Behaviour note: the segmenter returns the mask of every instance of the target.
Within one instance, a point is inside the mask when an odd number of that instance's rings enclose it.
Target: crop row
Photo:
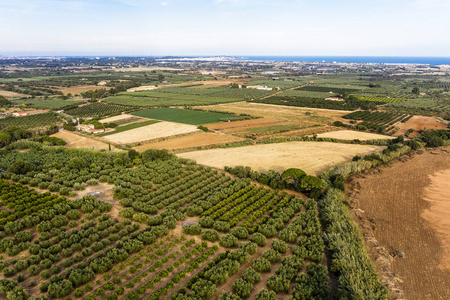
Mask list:
[[[55,125],[62,124],[62,121],[55,112],[48,112],[46,113],[38,114],[26,116],[17,117],[9,116],[0,120],[0,130],[6,129],[7,127],[12,126],[18,127],[22,129],[35,129],[40,128],[47,127],[51,125]]]
[[[77,108],[71,109],[66,111],[66,113],[72,116],[77,117],[96,117],[108,115],[128,110],[130,110],[130,108],[126,106],[120,105],[116,105],[100,103],[93,103],[87,105],[81,106]]]
[[[409,99],[403,98],[395,98],[385,97],[367,96],[362,96],[357,98],[361,99],[359,100],[370,101],[386,103],[394,103],[406,101],[409,101]]]

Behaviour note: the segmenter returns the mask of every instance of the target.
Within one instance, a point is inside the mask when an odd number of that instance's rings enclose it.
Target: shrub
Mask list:
[[[260,233],[255,233],[251,235],[250,240],[251,241],[258,245],[258,246],[263,247],[265,245],[266,241],[266,240],[265,236]]]
[[[238,239],[234,236],[230,234],[224,234],[219,240],[219,244],[224,247],[227,248],[229,248],[237,246],[238,242]]]
[[[262,253],[262,257],[268,260],[269,262],[274,263],[278,262],[281,260],[281,256],[280,253],[272,249],[267,249]]]
[[[191,235],[199,235],[201,232],[201,227],[197,224],[190,224],[188,225],[184,225],[182,228],[184,233]]]
[[[207,240],[213,242],[218,240],[219,239],[219,235],[217,231],[213,229],[206,229],[208,230],[204,230],[201,234],[201,236],[203,240]]]
[[[238,238],[239,239],[246,239],[248,236],[248,232],[246,228],[239,226],[232,229],[231,234]]]
[[[256,271],[261,272],[270,272],[271,268],[271,264],[267,259],[263,258],[260,258],[253,261],[252,266]]]
[[[287,244],[283,241],[273,240],[271,246],[271,248],[280,253],[286,253],[287,249]]]
[[[237,295],[242,298],[246,298],[250,296],[251,292],[252,292],[253,286],[252,284],[242,279],[237,279],[232,285],[233,292]]]
[[[204,216],[199,219],[199,225],[204,228],[211,228],[213,226],[214,222],[214,220],[212,218],[208,216]]]
[[[213,226],[214,229],[218,231],[224,232],[228,232],[230,228],[230,224],[228,222],[222,221],[216,221]]]
[[[257,294],[255,298],[257,300],[276,300],[276,293],[273,291],[269,291],[265,289],[261,289]],[[303,299],[301,298],[295,298],[294,296],[294,299]],[[306,297],[305,299],[307,299]]]
[[[261,275],[252,268],[246,268],[242,274],[242,279],[243,279],[248,282],[253,284],[257,283],[261,281]]]

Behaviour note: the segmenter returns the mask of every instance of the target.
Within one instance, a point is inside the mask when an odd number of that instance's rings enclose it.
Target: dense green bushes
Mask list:
[[[325,197],[319,201],[320,213],[325,233],[324,238],[327,248],[331,254],[331,271],[337,276],[338,282],[338,286],[337,297],[349,299],[389,299],[389,293],[387,288],[382,285],[374,267],[365,249],[365,245],[360,232],[351,217],[345,202],[345,195],[340,191],[331,189],[327,193]]]

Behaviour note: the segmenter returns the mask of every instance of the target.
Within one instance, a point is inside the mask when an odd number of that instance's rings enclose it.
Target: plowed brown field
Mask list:
[[[405,134],[408,129],[413,129],[417,131],[421,129],[431,129],[435,130],[439,129],[443,129],[447,128],[447,125],[437,122],[437,119],[434,117],[418,116],[414,116],[406,122],[405,123],[397,122],[398,123],[394,124],[400,128],[396,133],[396,136]],[[417,133],[415,133],[410,135],[410,137],[413,137],[417,135]]]
[[[355,209],[356,219],[360,224],[369,247],[373,259],[377,265],[377,269],[382,271],[383,277],[392,284],[397,273],[401,280],[396,285],[400,287],[406,299],[450,299],[450,228],[449,224],[450,216],[450,147],[442,150],[425,151],[421,154],[415,154],[413,157],[382,168],[369,175],[362,175],[352,180],[348,189],[351,203]],[[402,298],[401,292],[398,297]]]
[[[136,150],[140,151],[144,151],[150,149],[170,149],[168,150],[194,147],[211,145],[231,143],[245,140],[235,136],[213,133],[200,133],[192,135],[180,137],[158,142],[146,144],[135,147]]]

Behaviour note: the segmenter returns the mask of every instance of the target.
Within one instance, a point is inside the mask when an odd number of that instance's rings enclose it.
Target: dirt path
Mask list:
[[[62,139],[66,142],[68,147],[81,148],[92,148],[96,150],[109,150],[109,146],[108,143],[102,142],[86,137],[80,135],[73,132],[66,131],[62,131],[51,135]],[[111,151],[119,151],[121,150],[111,145]]]
[[[356,220],[359,224],[368,245],[370,254],[382,275],[384,282],[390,286],[395,299],[450,299],[450,272],[448,268],[449,257],[450,215],[449,183],[450,179],[450,148],[442,150],[422,151],[410,158],[371,172],[370,175],[361,175],[357,178],[353,178],[347,190]]]

